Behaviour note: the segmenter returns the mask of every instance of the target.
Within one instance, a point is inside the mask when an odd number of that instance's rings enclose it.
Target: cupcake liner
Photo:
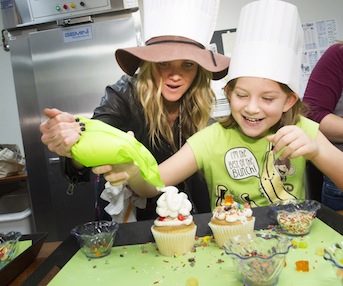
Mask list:
[[[194,248],[195,240],[195,236],[197,228],[195,224],[194,228],[185,232],[164,233],[159,231],[156,231],[152,225],[151,229],[152,233],[159,251],[161,255],[166,256],[174,256],[183,255],[189,252]]]
[[[217,225],[210,222],[208,224],[212,231],[216,244],[220,247],[222,247],[227,240],[232,237],[238,235],[243,234],[250,233],[254,231],[255,219],[255,217],[252,217],[252,219],[244,223],[235,225]]]

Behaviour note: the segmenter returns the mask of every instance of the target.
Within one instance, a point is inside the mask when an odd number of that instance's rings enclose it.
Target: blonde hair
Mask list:
[[[306,116],[308,109],[306,105],[302,101],[298,99],[297,101],[288,111],[283,113],[280,119],[271,129],[274,133],[275,132],[282,127],[288,125],[293,125],[297,123],[300,119],[300,115]],[[221,118],[218,120],[224,128],[230,128],[238,125],[237,123],[231,114],[229,116]],[[224,88],[225,93],[228,101],[230,102],[230,98],[231,94],[235,87],[237,80],[237,78],[228,82]],[[285,84],[279,83],[281,89],[288,95],[295,93]]]
[[[145,119],[149,129],[149,134],[152,145],[157,148],[161,143],[164,138],[172,147],[176,151],[179,146],[176,147],[174,135],[172,128],[168,122],[168,113],[166,108],[163,103],[163,96],[161,92],[161,83],[157,88],[152,75],[153,71],[157,69],[155,63],[145,62],[141,65],[137,78],[135,89],[135,94],[142,105]],[[207,125],[210,117],[212,106],[215,96],[210,86],[212,77],[212,73],[199,66],[196,77],[188,90],[180,99],[181,111],[181,124],[182,136],[186,139]]]

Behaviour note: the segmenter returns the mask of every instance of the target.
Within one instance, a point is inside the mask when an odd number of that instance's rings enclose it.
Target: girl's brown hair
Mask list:
[[[163,103],[163,97],[161,93],[161,83],[157,88],[152,75],[157,68],[155,63],[148,62],[144,62],[140,68],[136,83],[136,94],[143,107],[145,119],[149,128],[149,136],[153,146],[157,148],[162,139],[167,140],[172,147],[176,151],[179,146],[176,146],[174,135],[172,128],[168,122],[168,113],[166,108]],[[215,96],[211,88],[212,73],[199,66],[196,77],[187,92],[180,98],[181,112],[181,127],[183,139],[186,139],[201,129],[207,126],[210,117],[212,106]]]
[[[299,120],[301,115],[306,116],[308,108],[303,102],[299,99],[288,111],[283,113],[280,119],[271,129],[271,131],[275,132],[282,127],[288,125],[292,125],[296,124]],[[218,120],[224,128],[230,128],[238,125],[237,123],[231,114]],[[236,85],[237,79],[232,79],[234,80],[229,81],[224,88],[224,91],[226,95],[228,102],[230,102],[230,97]],[[282,91],[289,95],[290,94],[295,93],[285,84],[279,83],[280,87],[281,87]]]

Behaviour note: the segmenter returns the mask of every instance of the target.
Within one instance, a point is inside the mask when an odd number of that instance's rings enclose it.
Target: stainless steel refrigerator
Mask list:
[[[116,48],[134,46],[141,44],[141,25],[138,1],[112,0],[88,0],[72,2],[61,2],[54,0],[1,0],[1,9],[4,26],[3,36],[4,48],[11,53],[11,57],[20,123],[27,166],[29,189],[35,232],[48,232],[48,241],[64,240],[75,225],[95,219],[96,190],[94,181],[78,185],[71,196],[67,194],[68,183],[62,176],[58,156],[47,149],[40,139],[39,125],[46,120],[42,110],[46,107],[54,107],[73,114],[80,114],[88,117],[92,116],[94,108],[99,104],[106,85],[115,83],[123,73],[113,57]]]

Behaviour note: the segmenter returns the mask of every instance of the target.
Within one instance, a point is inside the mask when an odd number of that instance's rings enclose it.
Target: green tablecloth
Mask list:
[[[114,247],[110,255],[99,259],[87,259],[82,252],[78,251],[54,278],[48,286],[61,285],[136,285],[179,285],[184,286],[189,278],[196,278],[200,285],[242,285],[235,273],[231,258],[227,255],[213,243],[209,243],[207,247],[197,246],[196,252],[178,257],[166,257],[160,256],[154,243]],[[332,229],[316,217],[309,235],[302,237],[293,237],[296,242],[307,242],[308,248],[291,248],[286,260],[287,264],[280,275],[279,286],[306,285],[341,285],[337,278],[335,268],[321,256],[317,255],[316,251],[343,239],[342,235]],[[309,260],[310,272],[297,272],[294,263],[299,260]],[[198,239],[195,244],[201,243],[201,238]]]
[[[23,241],[19,241],[18,250],[16,256],[18,256],[22,253],[27,249],[32,246],[32,240],[25,240]]]

